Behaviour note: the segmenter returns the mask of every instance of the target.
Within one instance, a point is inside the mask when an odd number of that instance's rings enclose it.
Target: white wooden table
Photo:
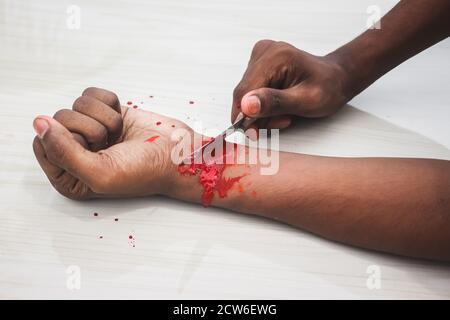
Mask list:
[[[2,0],[0,7],[0,298],[288,298],[450,298],[450,266],[365,251],[337,244],[271,221],[161,198],[75,202],[64,198],[53,190],[34,158],[31,146],[33,136],[32,119],[38,114],[52,115],[58,108],[69,107],[86,86],[99,86],[117,92],[122,100],[143,101],[142,107],[181,119],[192,125],[201,120],[206,130],[225,128],[229,123],[231,92],[243,73],[253,44],[263,38],[284,40],[315,54],[324,54],[354,37],[366,27],[368,5],[378,4],[384,14],[396,1],[363,0],[345,1],[302,1],[298,0],[268,1],[155,0],[109,1],[76,0],[72,1],[42,1]],[[449,101],[450,65],[450,43],[448,39],[399,67],[354,100],[336,116],[326,120],[302,121],[282,135],[281,148],[285,150],[326,155],[436,157],[450,160],[450,105]],[[367,269],[375,265],[381,272],[381,289],[367,288]],[[66,11],[72,3],[81,9],[80,29]],[[129,241],[128,234],[135,235],[135,248]]]

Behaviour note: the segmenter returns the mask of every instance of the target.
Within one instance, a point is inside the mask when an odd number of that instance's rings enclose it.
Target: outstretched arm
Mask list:
[[[227,208],[235,211],[259,215],[284,222],[328,239],[365,248],[409,256],[450,261],[450,161],[424,159],[378,158],[344,158],[313,156],[281,152],[279,156],[279,171],[273,175],[260,175],[260,165],[250,165],[247,171],[238,166],[228,166],[225,172],[228,177],[242,177],[236,187],[223,198],[216,194],[211,205]],[[198,203],[203,189],[198,181],[198,177],[181,177],[175,172],[174,187],[168,194],[173,197]]]
[[[366,248],[410,256],[450,261],[450,161],[438,160],[388,158],[345,158],[323,157],[273,151],[268,157],[257,156],[255,162],[249,160],[255,149],[237,149],[224,166],[217,163],[222,154],[216,153],[213,162],[179,165],[172,161],[178,147],[193,149],[191,144],[203,138],[180,121],[142,110],[121,107],[115,94],[98,88],[89,88],[75,102],[72,110],[60,110],[53,118],[42,116],[35,119],[34,126],[37,133],[33,146],[38,161],[52,184],[61,194],[74,199],[141,196],[160,194],[179,199],[227,208],[238,212],[259,215],[284,222],[332,240]],[[263,175],[261,170],[268,167],[265,159],[276,164],[272,175]],[[234,145],[224,151],[236,149]]]

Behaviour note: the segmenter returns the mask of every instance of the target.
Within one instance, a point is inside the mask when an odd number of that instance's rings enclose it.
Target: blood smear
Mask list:
[[[154,135],[156,136],[149,137],[149,138],[144,141],[146,142],[154,142],[157,138],[161,137],[158,135]]]
[[[203,188],[203,192],[201,198],[203,206],[208,207],[211,203],[216,192],[222,199],[226,197],[229,191],[235,183],[239,182],[243,175],[235,177],[227,178],[223,176],[224,171],[229,164],[225,164],[227,155],[226,152],[226,144],[224,144],[224,150],[222,153],[222,157],[221,161],[214,160],[216,162],[206,163],[203,156],[201,164],[194,163],[192,158],[190,164],[180,164],[178,167],[178,172],[183,175],[193,175],[198,176],[199,182]],[[203,143],[204,144],[211,140],[204,140]],[[234,145],[236,151],[237,145]]]

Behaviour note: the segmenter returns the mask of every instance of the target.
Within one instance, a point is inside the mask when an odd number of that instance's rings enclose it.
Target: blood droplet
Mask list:
[[[133,105],[133,108],[136,109],[139,107],[137,105]]]
[[[130,234],[128,238],[130,239],[133,239],[133,236],[131,235]]]
[[[149,137],[149,138],[144,141],[146,142],[154,142],[157,138],[161,137],[158,135],[154,135],[156,136]]]
[[[156,125],[159,125],[157,126],[161,125],[161,123],[159,120],[157,123],[156,121]]]
[[[132,101],[128,101],[127,104],[128,105],[132,105],[134,103]]]
[[[175,125],[173,124],[170,126],[173,128],[175,128]]]

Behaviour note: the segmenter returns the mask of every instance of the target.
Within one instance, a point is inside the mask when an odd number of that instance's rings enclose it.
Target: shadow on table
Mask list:
[[[182,297],[192,283],[194,275],[206,263],[210,268],[220,263],[224,273],[216,275],[219,279],[227,276],[227,268],[240,267],[243,275],[257,273],[261,265],[239,265],[238,261],[215,260],[209,252],[219,245],[266,263],[265,271],[280,277],[279,273],[308,276],[327,291],[331,287],[345,286],[345,293],[358,297],[401,297],[401,290],[397,287],[395,275],[399,275],[402,280],[408,279],[412,293],[420,288],[441,297],[450,298],[450,287],[444,283],[450,279],[450,264],[430,262],[363,250],[328,241],[274,221],[214,208],[206,208],[161,197],[142,199],[117,199],[74,202],[56,194],[49,189],[46,195],[36,194],[36,203],[41,203],[42,196],[52,196],[51,208],[61,214],[62,230],[55,228],[51,217],[41,225],[53,236],[54,248],[65,265],[77,264],[88,270],[99,271],[107,269],[124,274],[130,273],[137,268],[170,268],[177,265],[180,271],[174,267],[173,274],[179,277],[177,284],[178,297]],[[299,119],[292,127],[282,134],[281,148],[289,151],[338,156],[410,156],[450,158],[446,148],[422,136],[389,123],[348,105],[343,111],[330,118],[317,120]],[[366,269],[370,264],[377,265],[393,278],[381,280],[386,284],[380,292],[370,291],[366,288]],[[99,228],[105,229],[104,234],[108,234],[108,228],[113,229],[111,236],[117,238],[117,234],[123,233],[124,239],[99,242],[95,236]],[[140,234],[132,251],[124,242],[129,232]],[[154,290],[153,284],[144,282],[135,285],[142,290]],[[309,297],[292,290],[285,292],[292,298]],[[94,211],[102,212],[99,219],[91,219]],[[67,248],[67,235],[74,239],[72,246]],[[119,218],[121,223],[115,225],[112,218]],[[255,283],[269,281],[264,279],[254,279]],[[329,297],[324,292],[316,297]],[[85,237],[89,232],[95,235],[90,238]],[[285,238],[292,242],[287,246]],[[293,276],[292,283],[297,281]]]

